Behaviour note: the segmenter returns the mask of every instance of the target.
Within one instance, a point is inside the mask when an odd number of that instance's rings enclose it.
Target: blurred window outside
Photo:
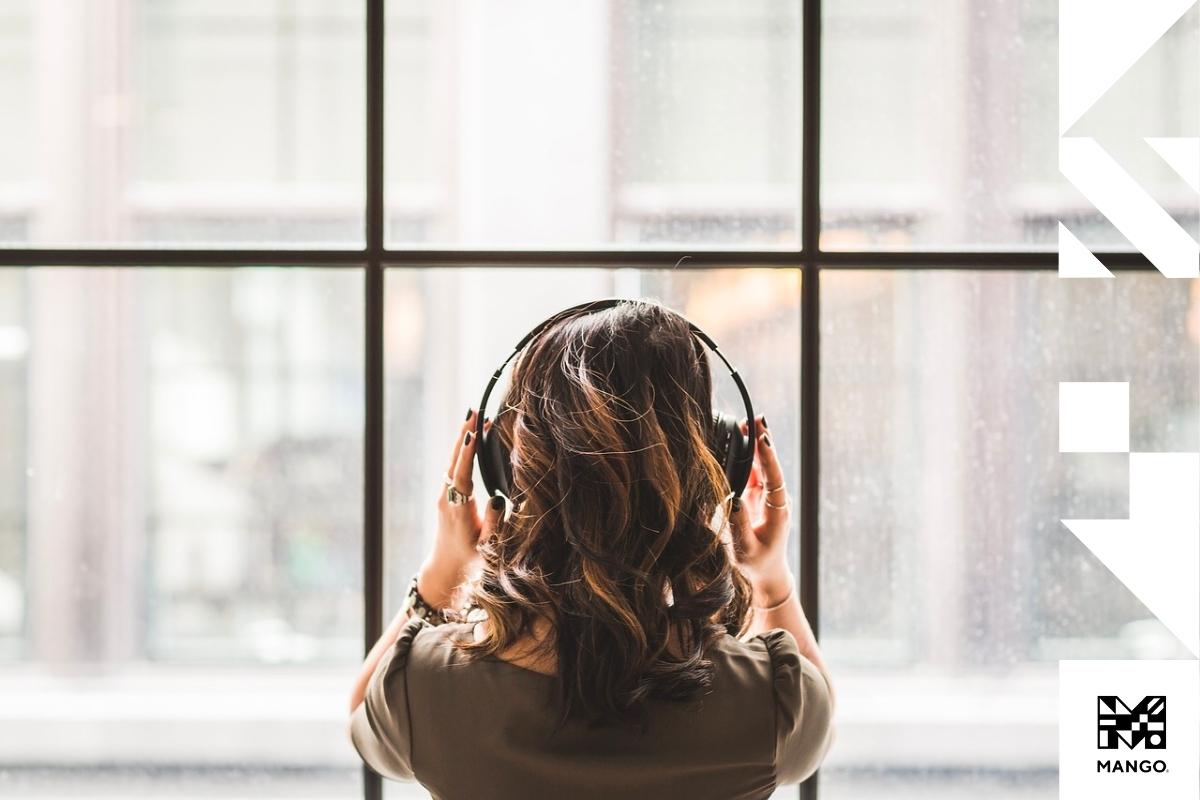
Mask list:
[[[344,738],[344,693],[361,654],[362,282],[359,270],[7,269],[0,281],[0,733],[0,786],[43,797],[88,774],[98,796],[174,788],[201,796],[361,796],[360,769]],[[1197,287],[1131,275],[1104,289],[1063,286],[1052,273],[973,274],[826,272],[822,281],[821,629],[845,697],[838,743],[822,776],[823,797],[1051,797],[1056,791],[1056,659],[1176,657],[1179,645],[1057,524],[1058,517],[1123,515],[1128,472],[1120,459],[1060,457],[1052,443],[1058,407],[1042,391],[1062,380],[1132,380],[1135,449],[1197,449]],[[798,3],[628,2],[488,10],[472,3],[387,3],[387,224],[389,245],[795,248],[799,242],[800,18]],[[0,131],[0,242],[17,246],[363,246],[364,20],[361,3],[0,1],[0,105],[18,111]],[[976,13],[945,1],[928,7],[826,2],[821,241],[824,248],[1051,247],[1060,217],[1090,246],[1128,247],[1057,175],[1053,152],[1054,3],[1032,0]],[[393,610],[431,530],[431,483],[444,467],[441,439],[518,336],[549,311],[599,294],[654,295],[692,316],[753,376],[751,391],[792,446],[791,485],[799,483],[799,273],[793,270],[390,270],[387,293],[387,604]],[[1135,102],[1170,132],[1196,119],[1195,9],[1088,124],[1122,135]],[[1196,205],[1159,165],[1132,156],[1133,172],[1193,232]],[[1119,324],[1100,337],[1084,317],[1098,307]],[[428,438],[414,443],[397,421],[429,418]],[[387,785],[389,796],[421,796],[418,788]],[[495,125],[502,108],[525,125]],[[497,303],[521,313],[495,321]]]

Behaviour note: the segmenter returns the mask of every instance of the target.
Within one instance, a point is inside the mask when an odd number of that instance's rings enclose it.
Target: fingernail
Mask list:
[[[472,432],[468,431],[464,438],[464,445],[470,445],[473,436]]]
[[[770,439],[768,435],[764,434],[762,438],[763,444],[769,447],[771,446]]]
[[[735,497],[732,501],[731,506],[733,513],[738,513],[741,508],[741,502],[740,498]]]
[[[469,407],[466,413],[464,420],[465,421],[470,419],[472,415],[474,410],[473,409]]]
[[[505,505],[504,498],[499,495],[495,495],[490,501],[490,505],[493,510],[498,511],[503,510]]]
[[[761,420],[762,427],[765,429],[769,426],[767,426],[767,421],[764,414]]]

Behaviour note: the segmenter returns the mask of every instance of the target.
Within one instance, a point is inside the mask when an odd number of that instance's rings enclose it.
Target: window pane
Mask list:
[[[26,476],[25,450],[26,382],[28,338],[25,316],[22,273],[14,270],[0,270],[0,662],[12,660],[22,652],[25,614],[26,569],[24,553],[24,532],[26,524],[25,484]]]
[[[1058,171],[1058,3],[1054,0],[972,3],[949,0],[831,0],[823,5],[822,244],[828,249],[1005,246],[1056,246],[1058,218],[1088,246],[1126,250],[1131,246]],[[1200,136],[1200,12],[1195,7],[1071,129],[1072,135],[1093,136],[1194,237],[1200,228],[1195,194],[1142,139],[1143,137]]]
[[[1182,647],[1058,520],[1128,516],[1128,456],[1058,453],[1058,381],[1130,381],[1131,447],[1139,452],[1200,450],[1200,281],[1168,281],[1153,273],[1123,274],[1115,281],[1069,281],[1053,273],[947,272],[831,273],[822,277],[822,642],[841,687],[840,737],[823,772],[822,798],[979,797],[1024,800],[1057,798],[1057,661],[1061,659],[1171,658],[1185,655]]]
[[[0,0],[0,105],[8,112],[0,133],[0,242],[39,245],[137,244],[361,244],[363,240],[364,152],[364,4],[321,0],[240,3],[229,0],[54,0],[34,2]]]
[[[345,735],[347,697],[362,651],[362,279],[359,270],[256,269],[34,269],[0,271],[0,510],[0,795],[12,796],[211,797],[353,797],[360,793],[358,761]]]
[[[617,244],[795,247],[798,240],[800,58],[799,3],[767,0],[731,4],[707,0],[614,0],[610,2],[564,3],[542,0],[515,5],[392,0],[388,4],[388,238],[395,243],[453,243],[484,246],[589,246]]]
[[[588,300],[613,296],[653,298],[680,312],[711,336],[743,377],[757,412],[768,416],[773,444],[778,448],[788,486],[799,487],[799,407],[800,273],[793,269],[638,270],[633,269],[390,269],[387,278],[387,486],[387,618],[393,616],[436,531],[436,498],[443,485],[450,448],[468,407],[477,407],[488,378],[530,328],[560,309]],[[711,357],[717,406],[743,417],[744,411],[734,382],[717,358]],[[390,797],[428,797],[420,786],[384,783]],[[510,374],[507,367],[490,401],[489,414],[493,413]],[[475,470],[476,502],[483,506],[483,483]],[[798,534],[793,529],[791,545],[795,564]]]

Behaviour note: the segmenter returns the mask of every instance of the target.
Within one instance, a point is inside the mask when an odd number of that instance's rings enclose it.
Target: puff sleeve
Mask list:
[[[405,672],[413,640],[426,622],[415,616],[405,624],[392,647],[384,653],[368,682],[363,700],[351,716],[351,740],[362,760],[381,776],[397,780],[413,780],[411,729],[408,706],[407,682]]]
[[[818,769],[833,740],[833,705],[828,682],[816,665],[800,653],[794,637],[787,630],[775,629],[760,634],[770,655],[774,675],[773,681],[776,704],[776,749],[775,760],[777,785],[802,782]]]

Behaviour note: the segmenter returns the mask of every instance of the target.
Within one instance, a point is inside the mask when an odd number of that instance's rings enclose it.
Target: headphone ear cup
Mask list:
[[[747,434],[742,433],[740,424],[736,418],[714,409],[714,455],[722,466],[731,489],[735,496],[740,496],[748,482],[753,460],[753,446]]]
[[[491,427],[483,431],[477,451],[481,476],[489,496],[500,495],[511,498],[512,471],[510,453],[504,445],[494,422]]]

